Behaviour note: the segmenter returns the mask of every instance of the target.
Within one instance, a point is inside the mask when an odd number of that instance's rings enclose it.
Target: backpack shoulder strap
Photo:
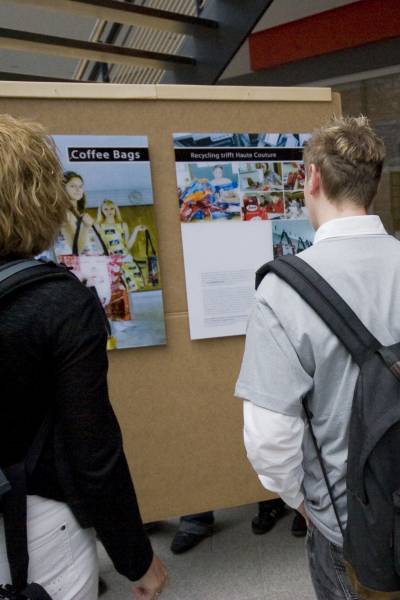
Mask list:
[[[67,267],[50,262],[33,259],[19,259],[5,264],[0,267],[0,300],[26,286],[37,282],[52,279],[63,279],[68,278],[76,279],[75,275],[70,271]]]
[[[46,416],[31,446],[25,459],[19,463],[6,468],[5,473],[10,484],[10,489],[3,495],[2,502],[7,556],[9,564],[12,583],[18,591],[24,590],[27,586],[29,559],[27,533],[27,480],[35,468],[44,447],[52,423],[52,415],[50,411]],[[45,600],[46,596],[32,596],[32,600],[36,597],[40,600]],[[38,585],[36,589],[43,589]]]
[[[24,271],[39,267],[43,264],[46,264],[38,260],[32,259],[16,259],[16,260],[8,262],[4,264],[0,267],[0,283],[7,281],[11,277],[18,274]]]
[[[368,330],[350,307],[323,277],[307,263],[297,256],[287,255],[265,264],[256,272],[256,289],[267,273],[272,272],[276,274],[292,287],[309,304],[347,349],[360,367],[367,357],[381,347],[380,343]]]
[[[307,263],[297,256],[287,255],[265,264],[256,272],[256,289],[267,273],[272,272],[279,276],[295,290],[320,317],[351,354],[356,363],[361,366],[370,354],[382,347],[379,341],[371,334],[351,308],[322,276]],[[344,536],[344,528],[341,522],[338,510],[322,454],[322,449],[319,445],[314,432],[312,424],[313,416],[308,406],[308,400],[306,396],[303,400],[303,405],[313,443],[340,531]]]

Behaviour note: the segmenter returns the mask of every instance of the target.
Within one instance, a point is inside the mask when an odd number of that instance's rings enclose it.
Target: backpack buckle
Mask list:
[[[384,361],[386,365],[395,377],[400,380],[400,344],[394,344],[394,345],[387,347],[384,346],[378,349],[377,353],[378,352]]]
[[[390,370],[396,378],[400,380],[400,361],[397,361],[390,366]]]

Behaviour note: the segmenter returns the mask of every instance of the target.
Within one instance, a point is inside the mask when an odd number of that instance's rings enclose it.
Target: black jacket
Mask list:
[[[143,528],[135,493],[124,454],[120,429],[108,398],[107,375],[106,333],[103,313],[95,296],[77,280],[72,279],[41,282],[19,291],[0,304],[0,379],[2,383],[2,400],[0,404],[0,421],[2,432],[0,439],[0,468],[16,463],[23,459],[48,411],[52,411],[53,425],[37,468],[28,486],[28,492],[68,503],[83,528],[93,526],[118,571],[133,581],[138,579],[147,571],[152,559],[152,549]]]

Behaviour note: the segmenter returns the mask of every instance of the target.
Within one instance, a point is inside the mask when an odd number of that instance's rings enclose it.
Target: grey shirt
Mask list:
[[[354,390],[359,370],[346,350],[319,317],[290,286],[273,274],[268,274],[256,292],[256,303],[249,321],[244,359],[236,390],[237,395],[273,412],[303,419],[302,398],[308,393],[315,433],[322,450],[342,522],[346,526],[346,474],[348,427]],[[317,270],[336,290],[353,309],[366,326],[382,344],[389,345],[400,341],[400,319],[396,319],[396,310],[400,301],[400,242],[386,234],[378,217],[364,216],[333,220],[317,232],[315,245],[300,254],[301,258]],[[307,513],[321,532],[332,542],[341,545],[342,539],[308,429],[305,426],[303,442],[303,488]]]

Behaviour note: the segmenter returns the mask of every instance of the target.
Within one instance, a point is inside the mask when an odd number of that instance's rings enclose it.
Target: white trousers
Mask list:
[[[66,504],[36,496],[28,496],[27,515],[28,546],[30,559],[28,581],[33,581],[42,585],[54,600],[96,600],[98,596],[98,565],[95,535],[93,529],[82,529]],[[6,553],[3,518],[0,516],[0,584],[10,583],[10,573]]]

